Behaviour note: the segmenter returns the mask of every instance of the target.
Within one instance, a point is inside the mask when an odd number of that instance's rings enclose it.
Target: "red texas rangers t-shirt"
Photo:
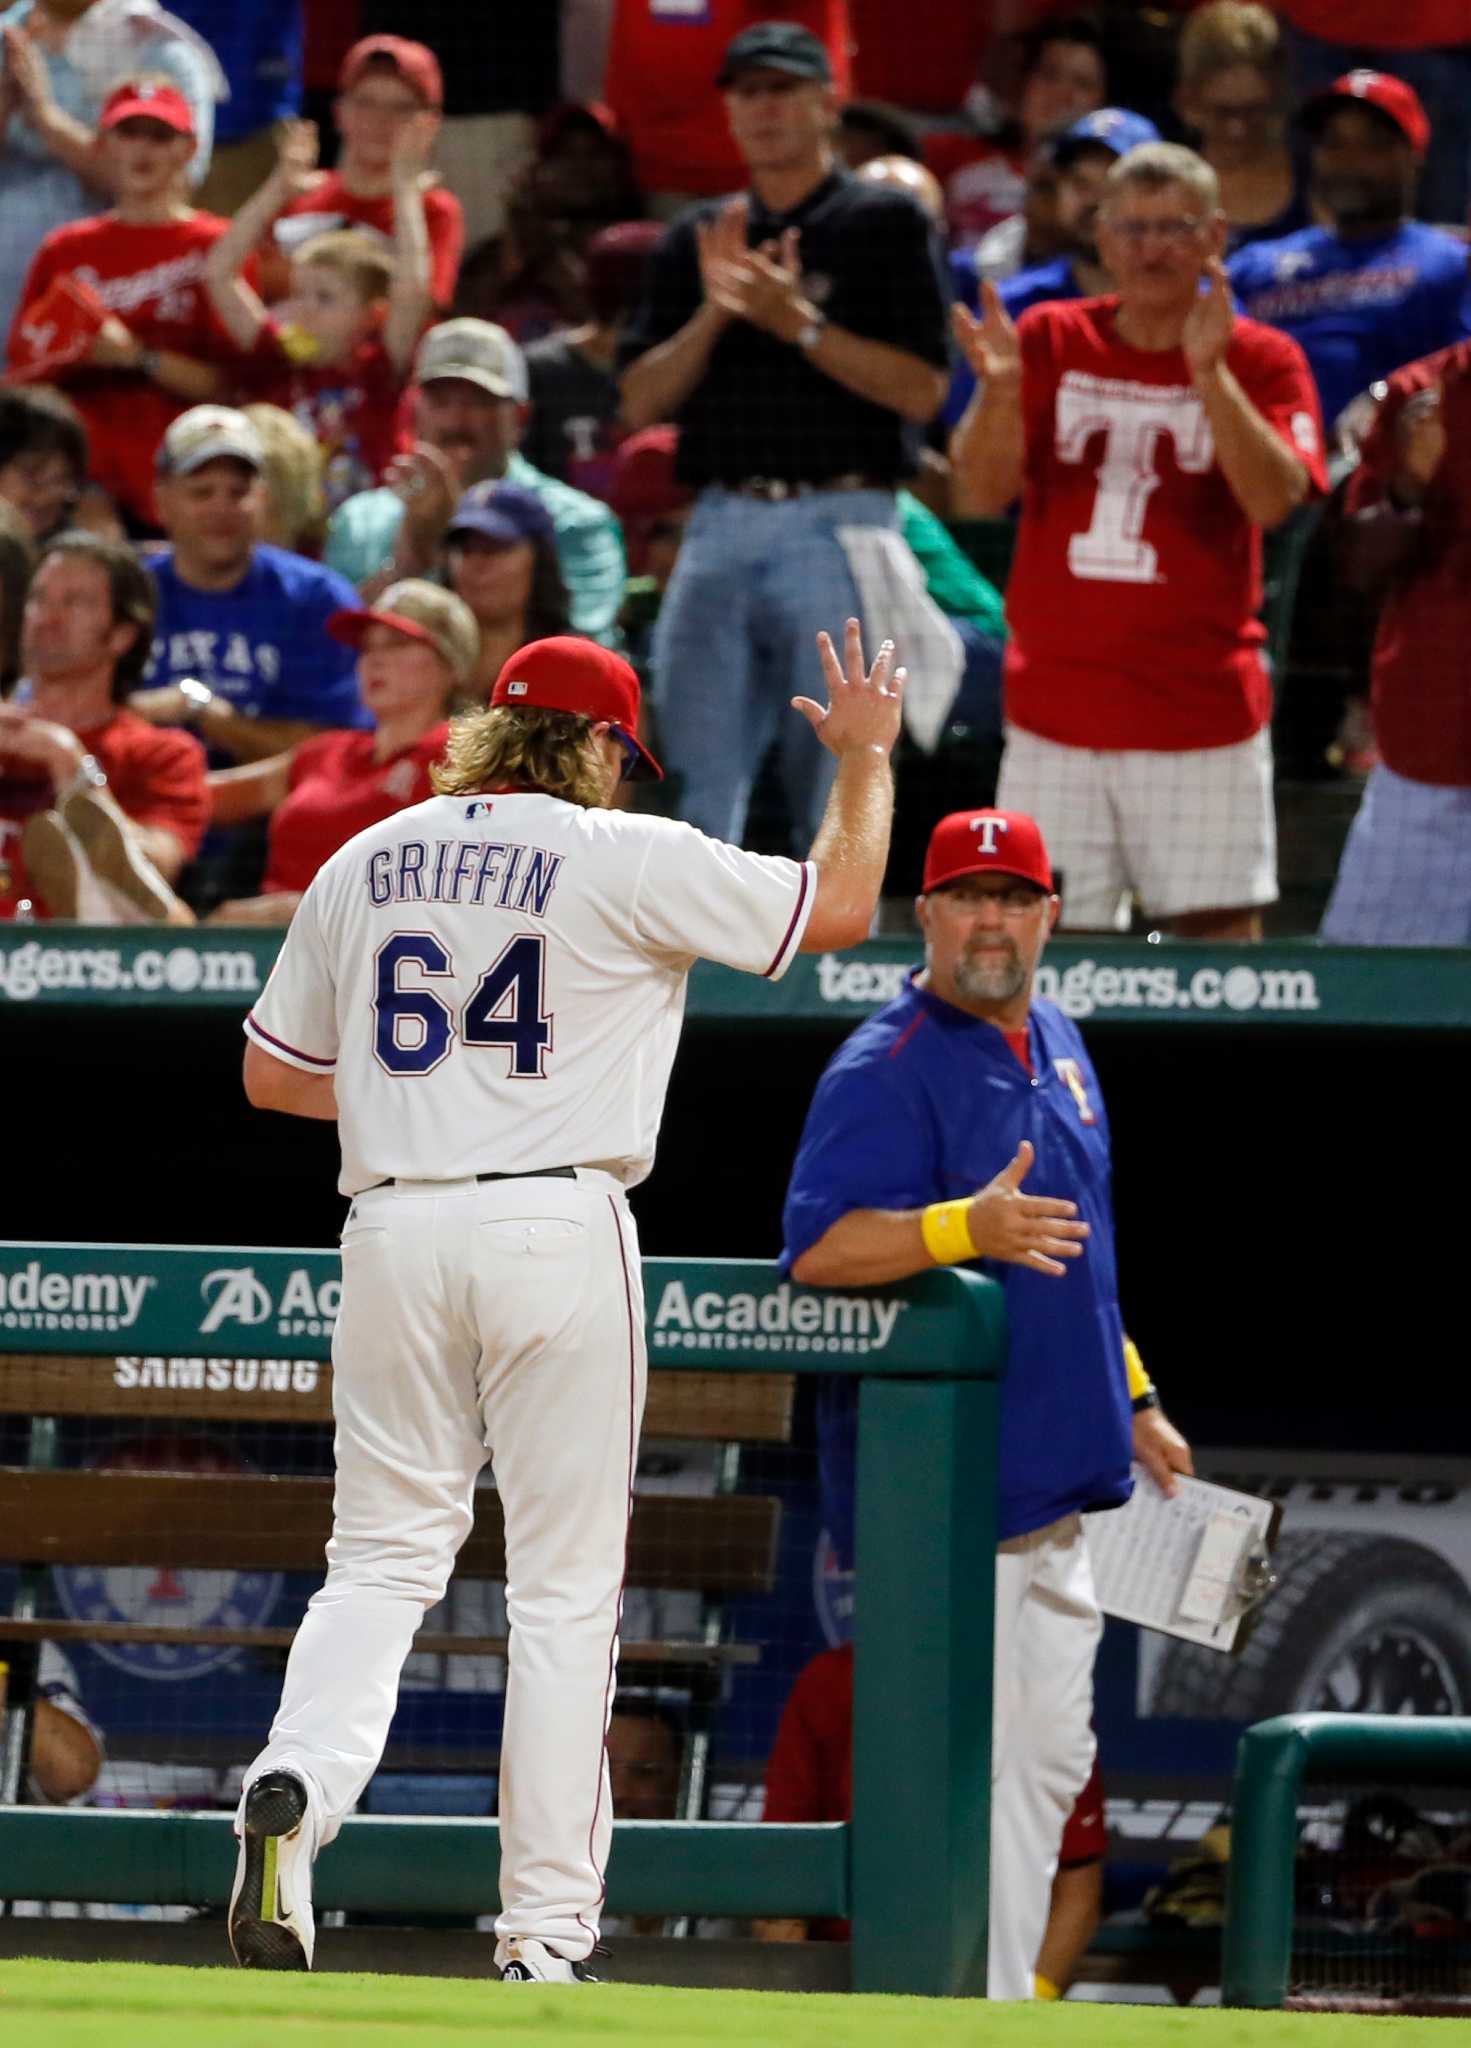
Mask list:
[[[228,227],[227,220],[198,210],[176,220],[155,224],[128,224],[109,213],[56,228],[42,240],[21,294],[15,321],[61,275],[69,273],[87,282],[144,347],[213,362],[233,361],[238,353],[213,314],[202,281],[206,251]],[[156,525],[152,496],[155,452],[168,425],[193,402],[166,390],[140,372],[79,368],[61,373],[59,380],[84,418],[90,439],[90,477],[112,493],[136,520]]]
[[[1261,651],[1261,530],[1241,511],[1215,459],[1212,433],[1181,350],[1140,351],[1118,340],[1116,298],[1109,297],[1034,306],[1017,323],[1022,348],[1025,455],[1022,511],[1006,602],[1012,632],[1005,663],[1005,709],[1012,724],[1060,744],[1099,749],[1199,750],[1244,741],[1269,719],[1271,690]],[[1252,403],[1308,468],[1315,491],[1325,491],[1318,398],[1298,343],[1265,325],[1238,318],[1226,362]]]
[[[380,763],[373,759],[373,731],[329,731],[299,745],[292,761],[289,792],[271,819],[264,893],[305,891],[324,862],[354,835],[403,808],[426,800],[433,794],[427,771],[443,754],[449,727],[442,721],[415,744]]]

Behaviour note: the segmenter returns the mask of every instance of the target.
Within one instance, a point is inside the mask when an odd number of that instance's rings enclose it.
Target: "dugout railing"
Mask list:
[[[1435,1779],[1471,1791],[1471,1718],[1305,1713],[1278,1716],[1250,1727],[1239,1744],[1232,1802],[1232,1837],[1223,1961],[1223,2004],[1236,2007],[1277,2008],[1287,2003],[1293,1958],[1300,1806],[1305,1778],[1318,1774],[1387,1788],[1414,1779]]]
[[[936,1272],[890,1288],[831,1294],[794,1287],[766,1262],[648,1259],[643,1267],[651,1370],[710,1374],[841,1373],[860,1379],[856,1554],[863,1592],[855,1615],[853,1822],[799,1827],[721,1822],[616,1822],[608,1876],[608,1910],[618,1913],[851,1918],[853,1989],[960,1996],[984,1992],[986,1953],[997,1409],[1006,1348],[1003,1297],[994,1284],[962,1271]],[[247,1248],[0,1243],[0,1372],[5,1356],[328,1358],[338,1265],[336,1252]],[[61,1810],[0,1807],[0,1897],[219,1907],[226,1899],[235,1855],[228,1815]],[[320,1861],[315,1892],[320,1910],[473,1915],[495,1894],[499,1843],[494,1820],[352,1817]],[[16,1620],[36,1622],[35,1579],[49,1559],[38,1473],[0,1469],[0,1489],[33,1488],[20,1547],[28,1550]]]

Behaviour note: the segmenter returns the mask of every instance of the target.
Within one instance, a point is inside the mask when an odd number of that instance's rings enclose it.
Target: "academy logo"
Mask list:
[[[215,1269],[204,1277],[200,1291],[207,1308],[199,1325],[200,1336],[213,1335],[227,1324],[252,1329],[273,1320],[276,1333],[285,1337],[331,1335],[340,1306],[341,1279],[333,1278],[317,1283],[311,1271],[300,1267],[292,1270],[277,1301],[251,1266]]]
[[[40,1259],[32,1259],[16,1271],[0,1272],[0,1328],[11,1330],[74,1330],[119,1331],[133,1326],[148,1292],[157,1285],[157,1276],[116,1273],[65,1273],[48,1270]]]
[[[702,1290],[692,1296],[682,1280],[666,1282],[649,1331],[652,1348],[722,1352],[828,1353],[852,1356],[881,1352],[887,1347],[906,1301],[878,1297],[808,1293],[785,1282],[766,1292]]]

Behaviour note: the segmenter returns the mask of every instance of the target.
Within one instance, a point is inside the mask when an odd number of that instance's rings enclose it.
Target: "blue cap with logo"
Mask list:
[[[1156,125],[1146,117],[1124,108],[1104,107],[1085,115],[1062,131],[1052,142],[1051,151],[1055,163],[1063,168],[1086,147],[1101,147],[1119,158],[1140,145],[1161,141]]]
[[[507,545],[526,540],[553,539],[555,525],[541,498],[530,488],[503,481],[489,481],[473,487],[462,496],[445,532],[450,541],[458,534],[473,533]]]

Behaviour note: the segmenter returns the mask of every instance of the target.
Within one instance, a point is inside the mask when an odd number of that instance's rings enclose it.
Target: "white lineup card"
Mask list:
[[[1179,1475],[1177,1496],[1168,1500],[1140,1465],[1134,1463],[1135,1492],[1125,1507],[1084,1517],[1098,1600],[1103,1613],[1222,1651],[1231,1651],[1252,1602],[1243,1595],[1243,1573],[1252,1554],[1270,1550],[1281,1514],[1273,1503],[1201,1480]]]

